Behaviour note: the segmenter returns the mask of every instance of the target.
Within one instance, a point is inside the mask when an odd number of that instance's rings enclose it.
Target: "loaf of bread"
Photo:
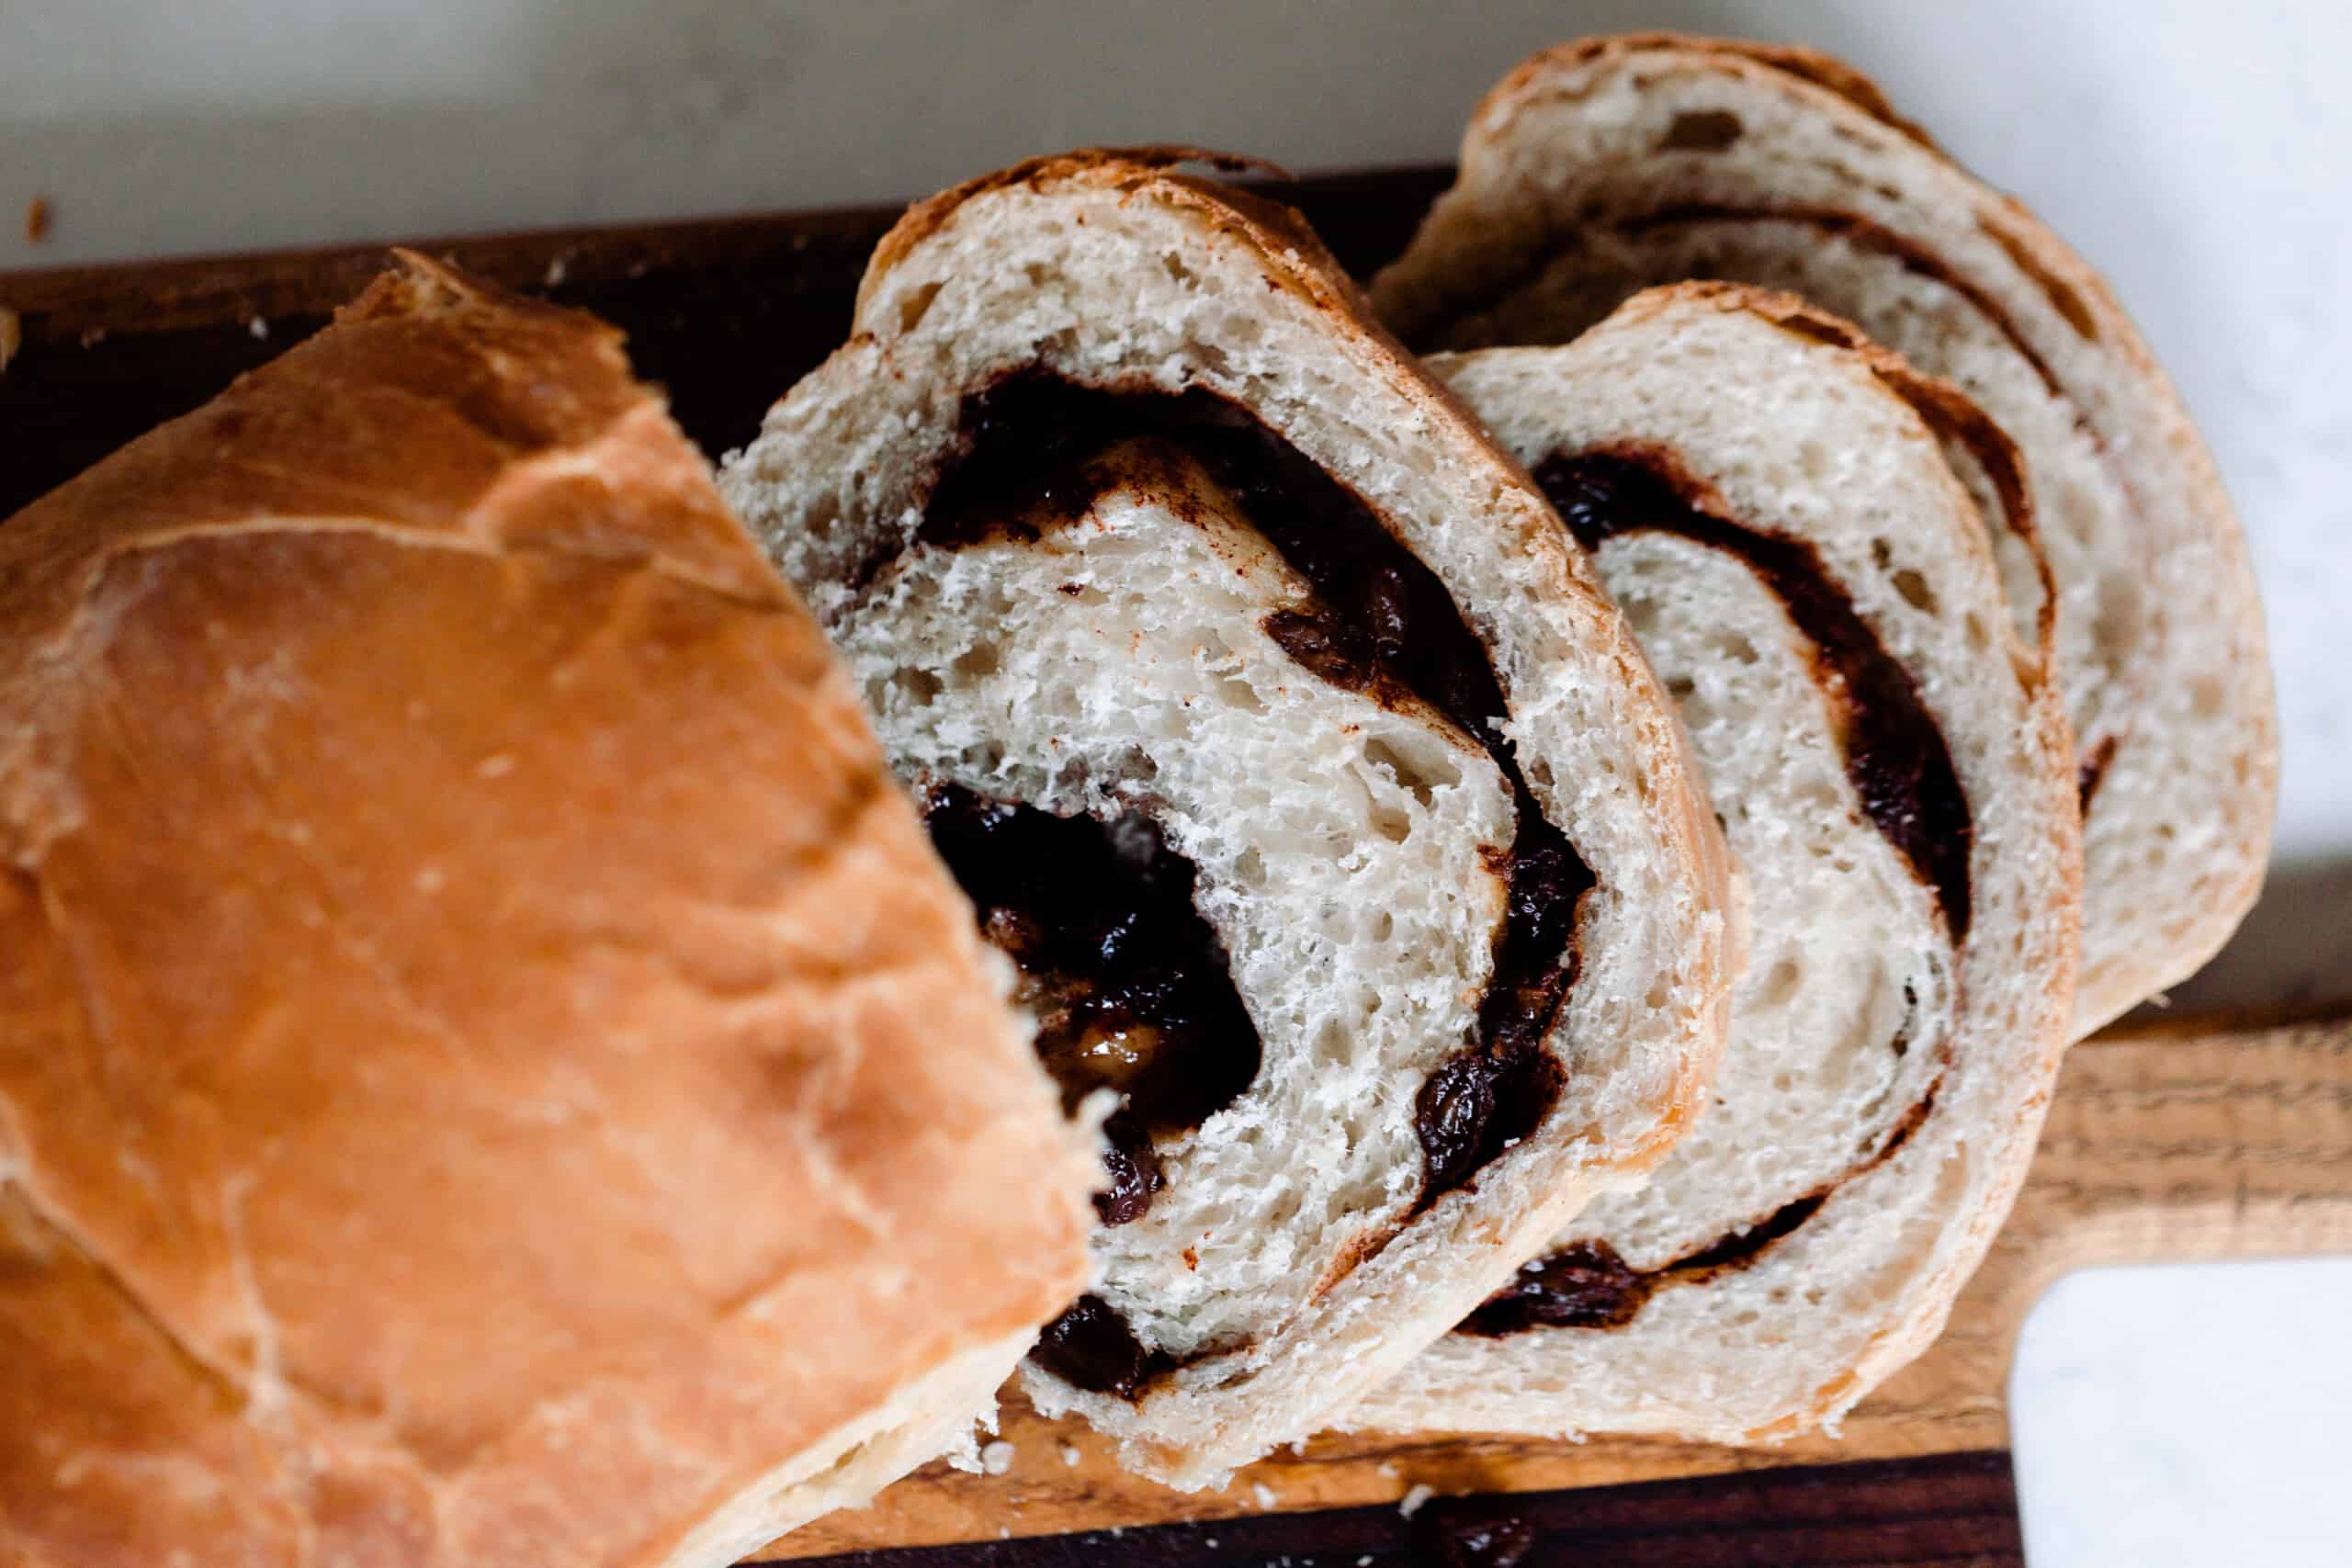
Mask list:
[[[1706,1108],[1643,1190],[1600,1199],[1514,1281],[1350,1417],[1374,1428],[1655,1433],[1738,1443],[1831,1421],[1932,1338],[2007,1209],[2030,1159],[2070,1018],[2081,863],[2070,749],[2048,649],[2014,637],[1984,525],[1939,446],[1968,446],[2010,499],[2018,537],[2033,536],[2012,453],[1967,401],[1791,297],[1721,285],[1686,285],[1641,294],[1571,344],[1438,356],[1431,364],[1529,467],[1581,539],[1676,699],[1750,891],[1752,938],[1721,1073]]]
[[[1654,1162],[1697,1103],[1718,1047],[1729,967],[1723,851],[1668,706],[1615,611],[1529,480],[1363,312],[1360,298],[1293,213],[1170,167],[1170,156],[1082,152],[1022,165],[917,205],[882,243],[863,284],[851,343],[782,400],[720,481],[843,649],[897,767],[930,801],[933,831],[1042,1018],[1040,1043],[1073,1100],[1114,1090],[1098,1289],[1048,1330],[1023,1381],[1042,1408],[1083,1412],[1140,1470],[1189,1488],[1316,1428],[1496,1290],[1588,1197]]]
[[[2227,938],[2259,890],[2276,792],[2276,725],[2260,610],[2244,542],[2210,457],[2151,353],[2100,276],[2018,203],[1987,188],[1939,152],[1851,69],[1809,51],[1647,35],[1586,40],[1539,53],[1505,77],[1473,115],[1458,176],[1404,254],[1372,285],[1383,318],[1422,349],[1566,342],[1640,288],[1688,278],[1719,278],[1786,288],[1853,322],[1924,370],[1953,379],[2010,434],[2021,448],[2055,584],[2060,677],[2075,734],[2086,837],[2085,953],[2074,1032],[2084,1033],[2199,966]],[[2016,614],[2030,637],[2042,607],[2026,549],[2004,547]]]
[[[960,898],[888,774],[842,670],[605,327],[406,257],[323,333],[0,525],[0,1560],[34,1568],[167,1564],[718,1565],[955,1442],[1045,1322],[1086,1287],[1097,1152],[1061,1112]]]

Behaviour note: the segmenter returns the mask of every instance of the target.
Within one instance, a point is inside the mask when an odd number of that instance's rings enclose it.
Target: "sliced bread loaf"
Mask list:
[[[1440,356],[1432,363],[1531,469],[1582,538],[1676,700],[1750,888],[1752,944],[1715,1092],[1646,1187],[1592,1203],[1519,1279],[1350,1416],[1361,1427],[1664,1433],[1727,1442],[1778,1436],[1832,1419],[1931,1339],[2007,1211],[2029,1160],[2067,1027],[2075,956],[2079,850],[2067,736],[2044,649],[2014,638],[1984,525],[1939,452],[1939,437],[1974,444],[1988,473],[2014,472],[1997,437],[1959,399],[1790,297],[1708,284],[1641,294],[1573,344]]]
[[[1566,342],[1642,287],[1702,276],[1786,288],[1848,320],[1925,370],[1957,381],[2020,446],[2057,590],[2059,674],[2075,733],[2086,836],[2085,952],[2075,1032],[2084,1033],[2200,965],[2233,931],[2261,884],[2276,790],[2276,724],[2259,605],[2243,539],[2211,459],[2171,387],[2104,281],[2049,229],[1942,155],[1860,75],[1811,51],[1665,36],[1634,36],[1573,42],[1532,57],[1488,94],[1467,129],[1459,175],[1404,255],[1372,285],[1382,315],[1419,348]],[[2039,611],[2022,549],[2005,546],[2017,615],[2029,629]]]
[[[1050,1329],[1023,1377],[1040,1406],[1082,1411],[1145,1472],[1192,1487],[1320,1425],[1500,1287],[1591,1193],[1652,1164],[1704,1092],[1729,988],[1723,850],[1668,705],[1614,609],[1532,484],[1364,314],[1358,295],[1294,215],[1139,154],[1080,153],[1028,164],[918,205],[876,251],[848,344],[775,407],[755,444],[726,463],[722,486],[827,622],[991,939],[1019,964],[1044,1053],[1074,1100],[1114,1091],[1099,1288]]]

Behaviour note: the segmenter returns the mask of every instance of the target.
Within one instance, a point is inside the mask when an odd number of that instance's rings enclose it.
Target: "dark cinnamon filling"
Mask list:
[[[1894,1157],[1930,1111],[1940,1079],[1939,1076],[1875,1153],[1816,1190],[1789,1201],[1757,1224],[1669,1262],[1646,1270],[1634,1269],[1604,1240],[1579,1241],[1524,1267],[1515,1283],[1496,1293],[1453,1328],[1453,1332],[1485,1337],[1500,1337],[1537,1327],[1617,1328],[1631,1323],[1653,1294],[1670,1286],[1704,1282],[1747,1268],[1812,1217],[1837,1188]]]
[[[1416,1128],[1426,1164],[1418,1213],[1534,1129],[1556,1100],[1565,1074],[1544,1043],[1576,972],[1576,909],[1595,879],[1575,850],[1537,807],[1497,724],[1507,710],[1489,657],[1435,575],[1400,544],[1365,501],[1244,409],[1211,392],[1091,389],[1035,369],[1009,374],[964,400],[956,449],[939,474],[917,538],[947,548],[1009,531],[1025,538],[1082,515],[1108,479],[1094,460],[1115,443],[1150,436],[1188,453],[1314,590],[1316,602],[1270,614],[1264,629],[1307,672],[1351,691],[1410,691],[1487,749],[1511,784],[1518,814],[1512,845],[1488,851],[1488,866],[1509,883],[1507,914],[1475,1035],[1433,1071],[1416,1101]],[[1048,1369],[1080,1387],[1128,1395],[1175,1361],[1141,1345],[1116,1308],[1089,1296],[1050,1327],[1035,1353]],[[1029,984],[1052,996],[1075,974],[1057,931],[1072,922],[1059,898],[1052,857],[1021,857],[1046,885],[1018,897],[1022,919],[991,933],[1023,966],[1046,965]],[[1158,1181],[1144,1117],[1142,1141],[1122,1156],[1136,1168],[1133,1201],[1114,1193],[1104,1213],[1140,1214]],[[1000,893],[975,886],[956,852],[942,850],[989,923]],[[1179,1077],[1192,1047],[1164,1035],[1153,1058]],[[875,560],[858,577],[868,581],[885,562]]]
[[[1866,815],[1937,895],[1953,944],[1963,940],[1970,915],[1969,854],[1973,828],[1948,748],[1909,671],[1886,651],[1807,543],[1731,523],[1693,504],[1670,477],[1642,458],[1621,452],[1555,455],[1535,467],[1534,476],[1572,531],[1591,550],[1610,537],[1644,529],[1663,530],[1739,557],[1775,594],[1813,647],[1818,680],[1842,700],[1841,750]],[[1837,1187],[1893,1156],[1928,1112],[1935,1092],[1933,1084],[1874,1156],[1815,1191],[1792,1201],[1757,1224],[1650,1270],[1635,1270],[1604,1240],[1581,1241],[1538,1260],[1458,1325],[1455,1331],[1492,1338],[1536,1327],[1615,1328],[1631,1322],[1652,1295],[1666,1286],[1707,1280],[1747,1267],[1810,1218]],[[1898,1055],[1908,1048],[1908,1021],[1893,1044]]]
[[[1815,1194],[1791,1202],[1747,1233],[1728,1236],[1689,1257],[1647,1271],[1632,1269],[1608,1242],[1597,1239],[1571,1244],[1523,1269],[1515,1282],[1494,1295],[1455,1326],[1455,1333],[1497,1338],[1536,1327],[1617,1328],[1632,1322],[1652,1295],[1668,1284],[1738,1269],[1754,1260],[1773,1242],[1792,1232],[1819,1208],[1824,1196]]]
[[[1125,1315],[1098,1296],[1088,1293],[1047,1325],[1029,1356],[1047,1371],[1080,1388],[1132,1399],[1153,1379],[1182,1364],[1182,1359],[1140,1343]]]
[[[1671,478],[1640,457],[1621,452],[1553,455],[1535,467],[1534,476],[1574,534],[1591,550],[1611,536],[1645,530],[1669,533],[1737,557],[1781,600],[1791,618],[1812,644],[1816,681],[1836,701],[1846,767],[1867,817],[1935,893],[1954,946],[1964,941],[1970,920],[1971,813],[1946,742],[1908,670],[1887,651],[1808,543],[1742,525],[1695,506]]]
[[[1091,461],[1115,442],[1148,435],[1184,449],[1317,592],[1315,605],[1272,613],[1266,630],[1308,672],[1354,691],[1395,682],[1445,715],[1488,750],[1511,784],[1518,810],[1514,842],[1488,862],[1509,883],[1508,912],[1475,1038],[1432,1073],[1417,1100],[1416,1125],[1426,1160],[1420,1207],[1455,1188],[1543,1120],[1563,1084],[1557,1058],[1542,1047],[1574,976],[1576,906],[1594,879],[1574,849],[1537,807],[1496,725],[1507,708],[1488,655],[1434,573],[1398,542],[1366,502],[1244,409],[1204,389],[1109,391],[1035,370],[1010,375],[965,399],[956,453],[938,479],[919,537],[954,546],[1009,526],[1036,528],[1081,515],[1102,482]]]
[[[1067,1111],[1100,1088],[1118,1091],[1123,1103],[1105,1126],[1110,1189],[1094,1199],[1104,1224],[1120,1225],[1141,1216],[1163,1181],[1152,1140],[1196,1126],[1234,1100],[1254,1077],[1261,1061],[1261,1038],[1231,980],[1225,948],[1194,905],[1195,867],[1168,845],[1157,823],[1134,811],[1109,822],[981,797],[960,787],[942,785],[928,795],[925,818],[934,844],[974,905],[984,934],[1016,962],[1022,1002],[1037,1016],[1036,1050],[1061,1089]]]

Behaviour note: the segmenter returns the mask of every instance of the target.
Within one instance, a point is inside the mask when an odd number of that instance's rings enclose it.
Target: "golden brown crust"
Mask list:
[[[1659,51],[1750,62],[1802,79],[1837,96],[1929,149],[1937,146],[1925,130],[1899,114],[1874,82],[1842,61],[1809,48],[1660,30],[1587,37],[1541,51],[1520,63],[1493,88],[1474,113],[1473,122],[1554,70]]]
[[[955,1356],[1046,1319],[1083,1285],[1092,1167],[984,968],[968,914],[888,775],[843,676],[602,324],[499,297],[413,256],[319,336],[0,526],[0,943],[12,956],[0,977],[0,1559],[157,1562],[198,1541],[209,1563],[659,1563],[705,1515]]]
[[[1136,192],[1149,185],[1182,184],[1216,199],[1239,196],[1239,191],[1195,179],[1187,180],[1174,172],[1183,164],[1204,164],[1227,172],[1255,170],[1288,177],[1282,166],[1252,156],[1178,144],[1159,144],[1122,148],[1085,148],[1033,158],[974,178],[913,204],[876,245],[859,290],[860,311],[877,281],[971,200],[997,191],[1024,187],[1040,192],[1074,185]],[[1295,243],[1329,260],[1319,242],[1295,211],[1261,197],[1248,197],[1262,222],[1271,214]]]

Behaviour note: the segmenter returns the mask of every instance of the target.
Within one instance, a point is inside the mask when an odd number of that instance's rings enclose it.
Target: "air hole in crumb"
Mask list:
[[[1043,288],[1052,276],[1050,269],[1041,263],[1032,262],[1024,265],[1023,269],[1025,279],[1032,288]]]
[[[1965,628],[1970,644],[1981,651],[1991,647],[1991,637],[1985,623],[1980,615],[1973,612],[1965,617]]]
[[[1371,935],[1374,942],[1385,943],[1393,938],[1395,925],[1393,914],[1385,908],[1375,912],[1372,921]]]
[[[1778,1006],[1785,1004],[1795,995],[1801,977],[1801,968],[1794,960],[1785,958],[1775,964],[1767,976],[1756,1003],[1764,1006]]]
[[[1696,690],[1695,681],[1687,676],[1677,676],[1669,679],[1667,683],[1668,692],[1676,702],[1679,703],[1692,696]]]
[[[1721,151],[1736,142],[1744,132],[1744,125],[1736,114],[1720,110],[1693,110],[1677,114],[1659,142],[1660,150],[1712,152]]]
[[[1883,571],[1892,568],[1893,553],[1890,541],[1883,537],[1875,537],[1871,542],[1871,555],[1875,566]]]
[[[1432,804],[1435,784],[1439,782],[1400,754],[1384,739],[1373,739],[1365,745],[1363,755],[1366,761],[1375,766],[1386,769],[1420,806],[1427,807]]]
[[[1255,889],[1261,888],[1266,885],[1267,876],[1261,855],[1254,845],[1244,850],[1235,862],[1234,875],[1241,885]]]
[[[1219,682],[1217,689],[1219,697],[1227,707],[1239,712],[1251,713],[1262,712],[1264,705],[1257,692],[1248,682],[1236,678],[1227,678]]]
[[[967,649],[954,660],[951,667],[956,674],[967,680],[978,680],[996,673],[1001,666],[998,649],[993,645],[982,644]]]
[[[1161,265],[1170,276],[1180,283],[1189,286],[1197,283],[1197,276],[1176,252],[1171,251],[1162,254]]]
[[[1894,574],[1892,581],[1897,592],[1914,608],[1929,615],[1937,613],[1939,601],[1920,572],[1915,570],[1905,569]]]
[[[918,706],[927,706],[939,697],[944,684],[937,675],[925,669],[907,668],[895,671],[891,682]]]
[[[899,310],[899,323],[901,332],[913,332],[944,287],[944,281],[933,281],[922,286],[902,301]]]

